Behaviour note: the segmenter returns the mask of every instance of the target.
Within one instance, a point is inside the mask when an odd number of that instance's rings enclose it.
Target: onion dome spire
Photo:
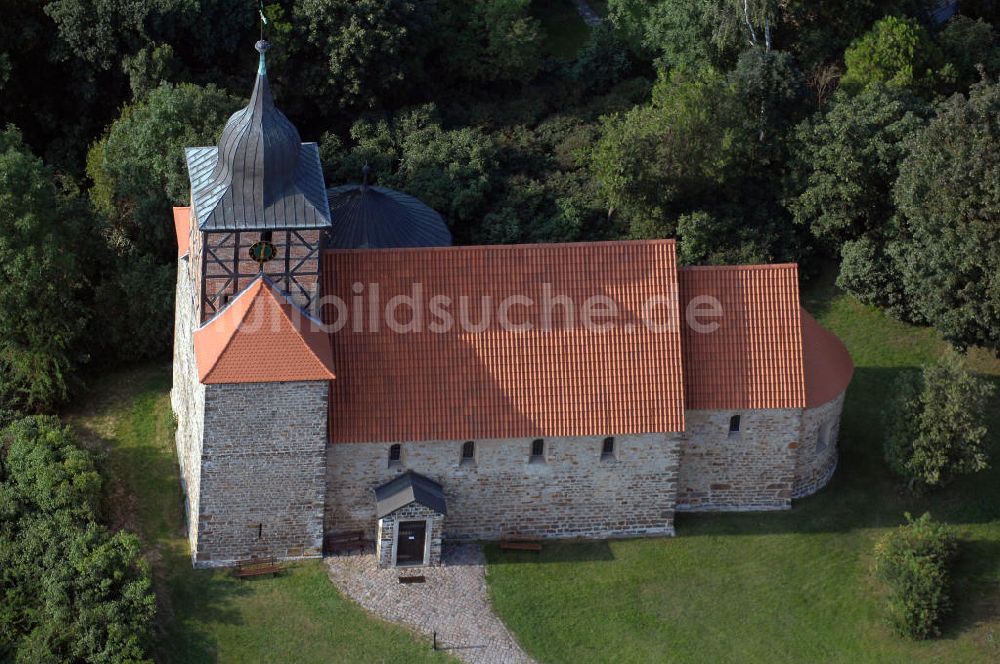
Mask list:
[[[255,85],[248,105],[230,117],[219,140],[216,159],[210,175],[194,188],[194,200],[200,228],[206,230],[305,227],[317,228],[329,225],[329,211],[324,191],[325,187],[315,144],[303,144],[296,128],[282,112],[275,107],[267,75],[266,54],[271,45],[263,39],[255,44],[259,59]]]

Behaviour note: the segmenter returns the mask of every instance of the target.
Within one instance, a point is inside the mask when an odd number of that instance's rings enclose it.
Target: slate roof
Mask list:
[[[324,293],[351,303],[353,283],[378,284],[382,304],[398,294],[410,294],[414,283],[422,284],[425,302],[438,293],[453,298],[456,321],[460,315],[460,297],[469,297],[467,320],[479,322],[481,297],[491,296],[494,310],[505,297],[518,294],[542,302],[546,283],[551,284],[550,296],[567,295],[579,308],[589,297],[605,295],[617,302],[621,313],[616,327],[603,331],[584,328],[578,310],[573,325],[565,325],[564,310],[555,306],[549,331],[545,329],[540,307],[515,307],[510,317],[534,324],[534,331],[503,331],[493,316],[481,332],[464,332],[459,324],[443,334],[430,330],[429,319],[421,332],[398,334],[382,324],[378,330],[355,333],[351,324],[330,334],[338,377],[330,389],[330,435],[335,442],[483,439],[682,431],[685,427],[680,334],[676,326],[677,281],[674,241],[647,241],[413,249],[327,251],[323,256]],[[641,324],[642,304],[650,297],[665,297],[666,303],[655,312],[658,319],[674,320],[673,329],[653,333]],[[337,318],[333,306],[324,311],[329,323]]]
[[[451,234],[441,216],[435,211],[414,197],[385,187],[360,184],[350,184],[328,189],[328,195],[332,226],[329,232],[328,247],[340,249],[365,248],[418,247],[450,246],[452,242]]]
[[[681,310],[687,312],[693,298],[705,296],[715,298],[721,304],[724,315],[718,318],[702,317],[700,321],[706,323],[718,322],[719,327],[713,333],[700,333],[687,324],[683,325],[684,388],[686,408],[691,409],[766,409],[803,408],[806,401],[802,338],[802,325],[797,265],[784,265],[685,267],[678,270],[681,298]]]
[[[195,353],[199,379],[204,384],[331,380],[335,378],[329,337],[317,321],[288,301],[282,292],[264,275],[256,279],[220,312],[194,332]]]
[[[185,152],[191,185],[193,206],[199,229],[204,231],[237,230],[261,230],[291,228],[322,228],[331,225],[323,175],[316,143],[301,143],[297,129],[274,105],[264,62],[265,42],[259,42],[260,64],[249,106],[231,115],[216,147],[187,148]]]
[[[381,518],[407,505],[416,502],[444,516],[447,512],[446,502],[442,486],[438,483],[422,475],[409,470],[375,489],[376,505],[376,518]]]

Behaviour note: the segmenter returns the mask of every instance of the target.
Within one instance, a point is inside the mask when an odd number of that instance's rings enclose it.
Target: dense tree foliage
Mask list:
[[[137,252],[165,259],[172,255],[173,229],[164,220],[170,218],[170,205],[187,205],[190,189],[184,157],[184,147],[215,144],[227,118],[241,106],[239,100],[211,85],[203,88],[192,84],[173,85],[164,83],[151,92],[145,100],[125,107],[119,118],[112,123],[106,135],[92,147],[88,157],[87,172],[94,185],[89,192],[95,208],[108,223],[108,234],[112,244],[124,253]]]
[[[913,487],[934,487],[946,485],[958,475],[981,471],[989,465],[985,444],[987,429],[985,424],[987,400],[993,393],[992,385],[968,371],[960,355],[951,352],[936,363],[924,367],[922,372],[908,372],[901,375],[894,385],[893,401],[886,411],[885,455],[890,468]]]
[[[892,190],[898,175],[899,165],[907,153],[907,140],[921,129],[932,112],[928,104],[908,91],[874,83],[855,96],[839,93],[827,112],[804,122],[797,128],[792,170],[798,180],[791,189],[798,193],[787,202],[796,222],[808,226],[817,239],[842,258],[838,284],[864,302],[884,307],[899,317],[910,319],[914,317],[893,252],[901,238],[901,223],[892,200]]]
[[[609,0],[609,19],[635,53],[653,58],[660,68],[681,68],[696,70],[719,63],[719,54],[711,39],[712,27],[704,3],[687,0],[664,0],[652,3],[641,0]]]
[[[539,70],[541,62],[541,37],[538,23],[530,14],[530,0],[481,0],[469,3],[462,0],[442,0],[438,14],[434,20],[433,33],[448,36],[439,40],[438,48],[440,61],[443,67],[434,69],[463,81],[478,84],[485,84],[501,81],[530,81]]]
[[[891,86],[906,88],[914,88],[930,93],[939,82],[940,70],[944,63],[942,51],[932,40],[927,31],[914,19],[889,16],[875,23],[871,31],[850,46],[845,53],[846,72],[841,80],[841,86],[846,90],[855,92],[873,83],[884,83]]]
[[[1000,49],[995,48],[996,42],[996,34],[992,25],[981,20],[974,20],[960,15],[953,18],[939,34],[939,41],[947,64],[943,72],[943,82],[949,91],[964,91],[981,78],[981,73],[994,78],[1000,70]]]
[[[414,85],[419,79],[424,48],[420,41],[420,34],[429,23],[430,17],[423,4],[407,0],[304,0],[296,4],[295,24],[303,31],[306,43],[311,47],[304,54],[326,64],[323,68],[312,67],[305,69],[303,83],[331,110],[343,106],[354,108],[375,106],[384,97]]]
[[[696,76],[676,72],[662,78],[654,89],[651,103],[606,119],[601,138],[593,148],[591,168],[609,205],[609,213],[617,215],[630,238],[671,237],[676,229],[676,216],[691,205],[712,196],[747,162],[750,146],[744,129],[745,117],[736,91],[721,74],[707,70]]]
[[[906,240],[900,247],[900,268],[913,309],[952,342],[962,347],[977,344],[1000,350],[1000,224],[1000,161],[1000,85],[994,84],[974,87],[968,97],[956,94],[943,103],[937,116],[909,142],[909,156],[901,163],[894,199],[905,220]]]
[[[79,257],[89,242],[86,209],[81,207],[71,190],[61,187],[52,171],[24,145],[20,134],[9,126],[0,136],[0,272],[0,307],[9,314],[0,317],[0,407],[34,411],[48,407],[66,397],[82,330],[83,311],[77,293],[86,285],[87,277]]]
[[[111,534],[97,522],[102,481],[89,454],[76,445],[71,434],[55,418],[31,417],[8,424],[0,432],[0,652],[0,660],[22,662],[98,662],[121,663],[145,661],[149,621],[155,608],[147,566],[141,559],[137,537],[123,531]]]

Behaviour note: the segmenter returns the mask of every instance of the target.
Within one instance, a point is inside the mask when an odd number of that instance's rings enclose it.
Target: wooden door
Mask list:
[[[426,521],[404,521],[399,524],[396,549],[396,566],[415,565],[421,565],[425,562],[424,558],[426,535]]]

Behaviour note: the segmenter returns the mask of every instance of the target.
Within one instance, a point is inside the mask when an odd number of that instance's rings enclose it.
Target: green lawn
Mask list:
[[[107,501],[111,523],[138,531],[153,569],[158,602],[153,649],[157,661],[190,664],[201,662],[308,662],[325,663],[446,661],[446,657],[432,651],[429,643],[402,629],[374,619],[338,593],[319,562],[297,564],[281,577],[238,582],[225,571],[196,571],[191,568],[188,546],[183,533],[182,510],[168,393],[170,384],[169,367],[137,369],[108,376],[91,387],[92,398],[76,406],[68,417],[87,445],[103,452],[109,482]]]
[[[540,21],[545,38],[545,45],[549,55],[561,58],[572,58],[587,42],[591,30],[584,22],[570,0],[535,0],[532,6],[532,14]],[[600,15],[606,15],[606,2],[591,2],[590,6]]]
[[[842,425],[840,466],[830,486],[818,495],[798,502],[790,512],[760,514],[680,515],[675,539],[548,545],[540,557],[488,548],[490,588],[496,608],[529,652],[543,662],[923,662],[1000,662],[1000,418],[994,416],[993,469],[922,500],[909,497],[888,477],[882,461],[879,415],[894,376],[902,369],[934,359],[944,346],[931,331],[899,324],[822,284],[812,286],[805,295],[806,307],[848,344],[857,366]],[[919,644],[898,639],[883,626],[878,591],[871,574],[871,548],[877,536],[900,521],[905,510],[917,513],[927,510],[956,526],[964,541],[953,588],[958,608],[947,622],[943,638]],[[975,369],[998,377],[1000,363],[981,351],[971,357]]]

